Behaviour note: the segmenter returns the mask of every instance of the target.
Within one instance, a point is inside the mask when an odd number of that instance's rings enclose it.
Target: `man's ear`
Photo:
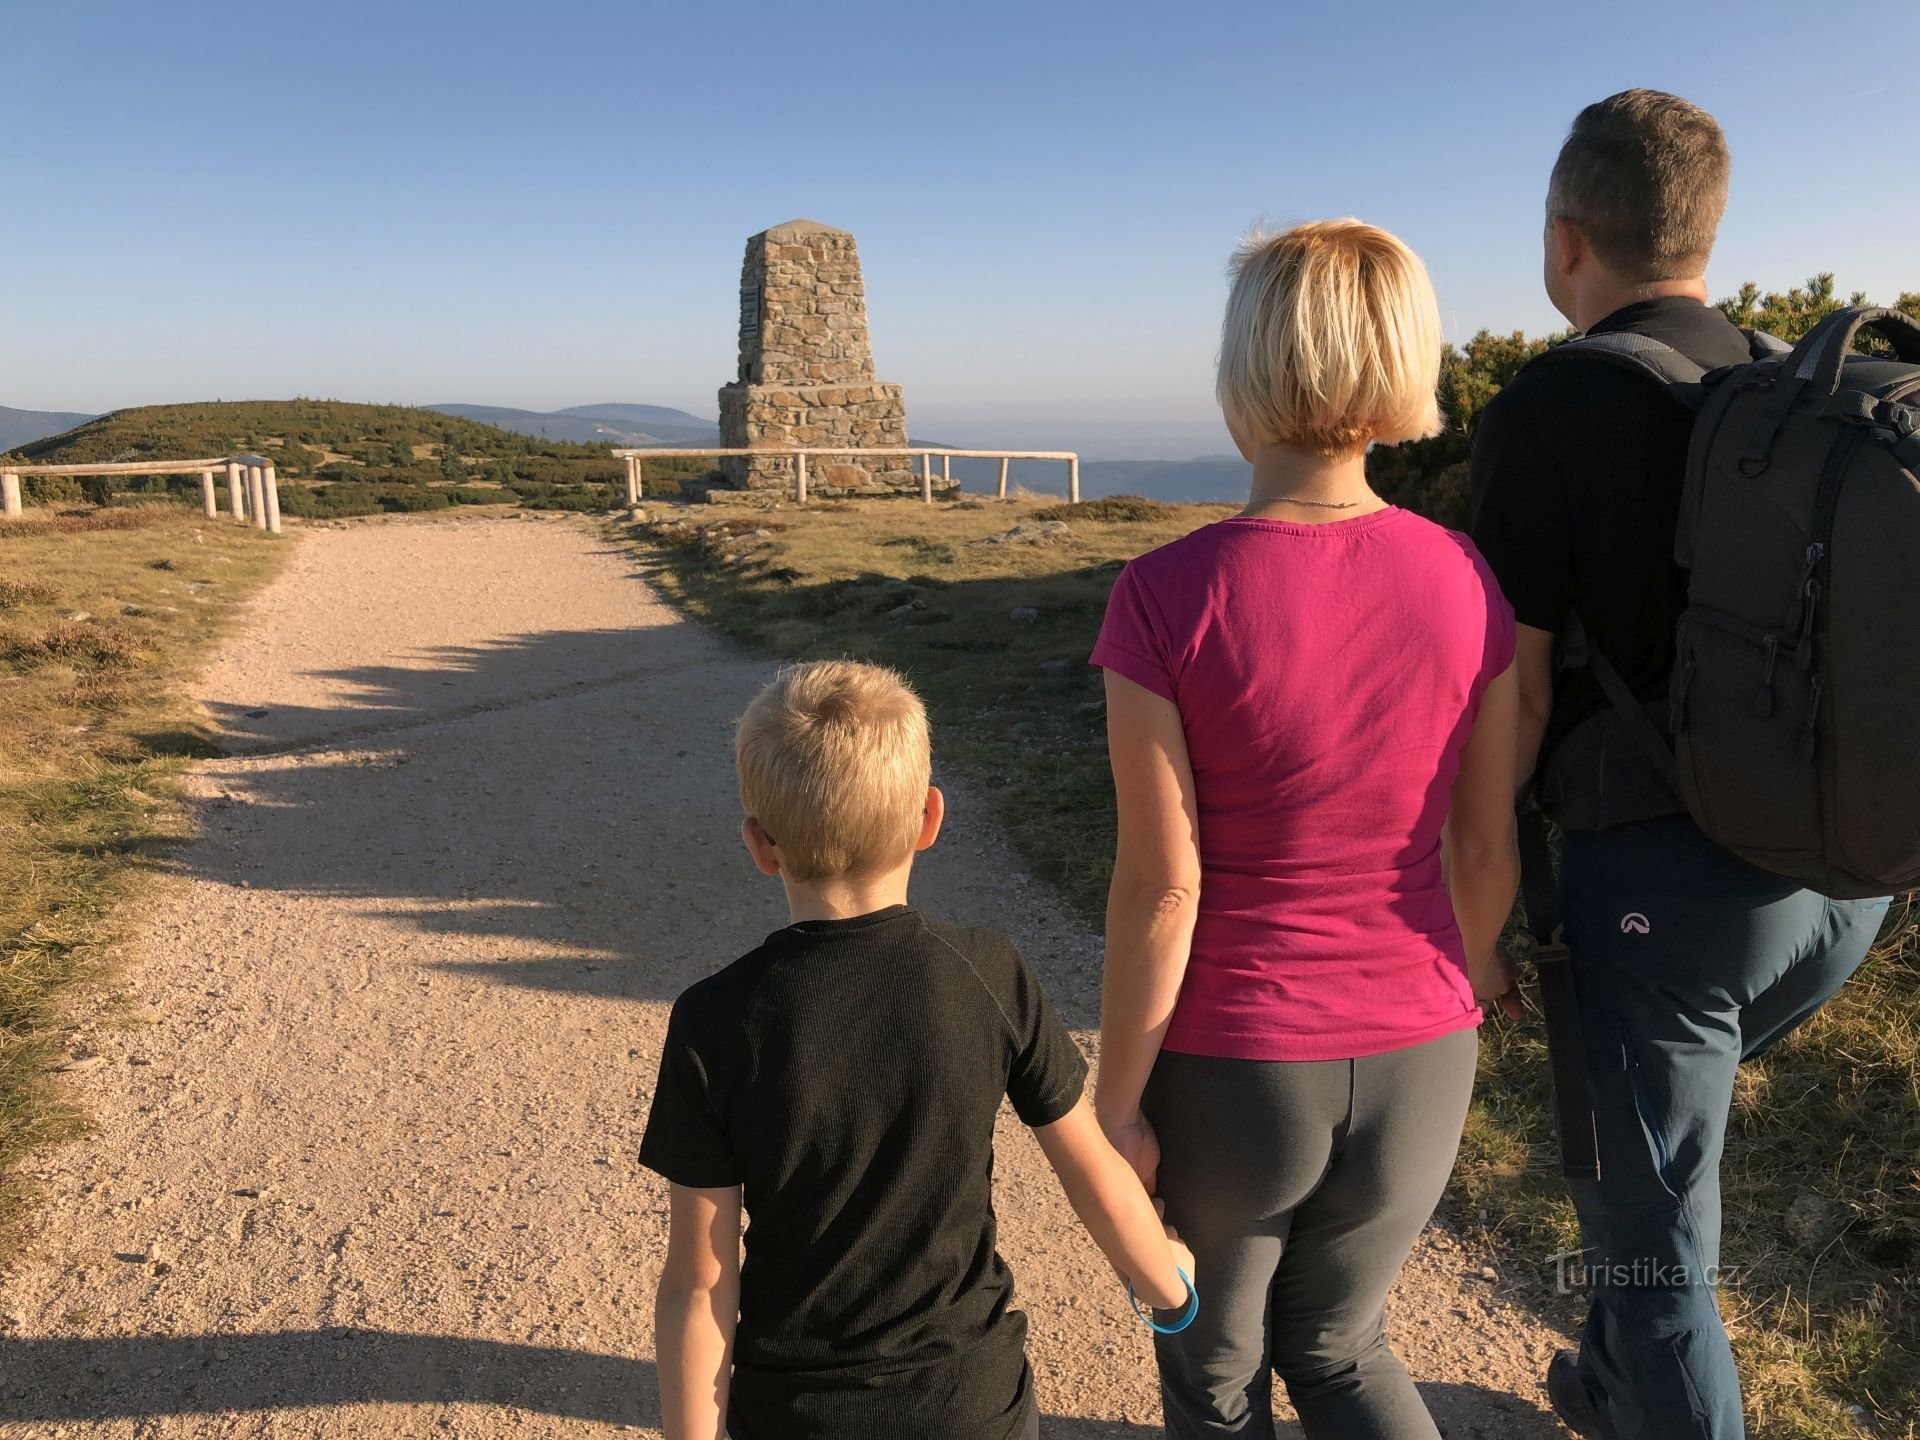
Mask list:
[[[742,842],[756,866],[762,873],[771,876],[778,875],[781,870],[780,860],[775,841],[767,835],[757,818],[750,816],[742,821],[741,834]]]
[[[920,833],[915,846],[916,853],[927,850],[936,842],[944,819],[945,809],[943,793],[936,787],[929,786],[927,793],[926,804]]]
[[[1553,216],[1550,222],[1554,238],[1556,268],[1562,276],[1570,277],[1581,261],[1591,253],[1591,248],[1584,234],[1575,222],[1564,216]]]

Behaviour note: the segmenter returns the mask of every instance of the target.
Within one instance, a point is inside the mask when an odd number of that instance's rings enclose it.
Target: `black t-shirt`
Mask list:
[[[1664,697],[1675,658],[1675,626],[1686,603],[1687,577],[1672,559],[1693,415],[1648,380],[1601,358],[1541,365],[1522,372],[1490,401],[1475,431],[1470,468],[1471,533],[1523,625],[1559,634],[1570,614],[1577,612],[1590,638],[1638,695],[1652,702]],[[1688,298],[1668,297],[1629,305],[1591,327],[1589,334],[1632,333],[1658,339],[1709,370],[1750,359],[1747,336],[1718,311]],[[1546,747],[1549,751],[1575,724],[1606,705],[1593,675],[1578,669],[1559,676]]]
[[[991,1190],[994,1122],[1003,1094],[1026,1125],[1047,1126],[1071,1111],[1083,1089],[1087,1065],[1020,953],[998,933],[947,926],[903,906],[852,920],[797,923],[683,994],[674,1004],[640,1160],[673,1182],[694,1187],[742,1186],[748,1215],[728,1424],[736,1439],[1008,1440],[1020,1434],[1031,1402],[1023,1315],[1010,1309],[1012,1277],[996,1252]]]

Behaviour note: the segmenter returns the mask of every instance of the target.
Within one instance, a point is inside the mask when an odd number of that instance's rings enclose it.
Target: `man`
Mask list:
[[[1606,657],[1662,725],[1687,577],[1672,560],[1692,415],[1649,380],[1601,359],[1568,359],[1524,371],[1489,404],[1476,433],[1471,467],[1472,533],[1517,611],[1523,717],[1521,779],[1567,832],[1561,875],[1564,920],[1579,997],[1601,1178],[1572,1183],[1592,1300],[1579,1352],[1555,1357],[1547,1380],[1554,1408],[1575,1432],[1608,1440],[1729,1440],[1744,1433],[1737,1376],[1715,1298],[1720,1222],[1719,1168],[1736,1067],[1794,1028],[1832,995],[1867,954],[1886,903],[1837,903],[1752,868],[1705,839],[1612,709],[1579,654],[1582,643]],[[1747,336],[1706,303],[1705,268],[1726,199],[1730,164],[1723,133],[1706,112],[1668,93],[1632,89],[1590,106],[1576,118],[1550,178],[1544,245],[1547,294],[1577,331],[1652,336],[1709,369],[1750,359]]]

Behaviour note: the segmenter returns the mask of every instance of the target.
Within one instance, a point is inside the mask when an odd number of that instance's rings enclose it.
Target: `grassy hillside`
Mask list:
[[[512,504],[540,508],[595,510],[618,503],[624,496],[623,467],[604,444],[579,444],[519,434],[464,418],[417,408],[296,399],[139,407],[113,412],[67,433],[17,447],[14,455],[23,462],[49,464],[202,458],[254,452],[273,459],[281,485],[284,514],[315,517],[440,509],[454,504]],[[186,477],[145,477],[111,481],[29,476],[26,481],[29,503],[110,502],[117,496],[196,498],[198,482]],[[649,465],[649,487],[668,491],[678,475],[702,473],[705,462],[658,460]]]
[[[1121,498],[1064,507],[1031,500],[938,508],[892,501],[797,508],[758,497],[721,510],[664,508],[632,536],[663,562],[657,581],[688,610],[734,638],[786,658],[861,656],[899,667],[920,687],[934,719],[937,764],[959,770],[996,810],[1035,871],[1057,884],[1098,927],[1111,863],[1114,823],[1099,678],[1086,664],[1114,577],[1125,560],[1229,512],[1226,507],[1168,506]],[[1920,924],[1899,906],[1880,949],[1834,1003],[1760,1062],[1743,1068],[1727,1151],[1723,1297],[1743,1372],[1753,1435],[1769,1440],[1906,1435],[1920,1396],[1920,1303],[1914,1265],[1920,1257],[1920,1106]],[[1570,1205],[1555,1166],[1541,1028],[1534,1020],[1486,1026],[1481,1080],[1446,1210],[1454,1224],[1498,1252],[1503,1281],[1570,1319],[1581,1298],[1554,1295],[1552,1254],[1577,1244]],[[975,544],[990,535],[1055,518],[1067,522],[1035,544]]]

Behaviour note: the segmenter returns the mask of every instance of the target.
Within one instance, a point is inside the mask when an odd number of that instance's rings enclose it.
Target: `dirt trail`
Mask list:
[[[0,1434],[90,1436],[527,1436],[658,1433],[649,1290],[664,1248],[664,1187],[633,1162],[671,996],[784,922],[776,887],[761,883],[736,845],[728,723],[771,667],[728,650],[662,604],[627,557],[577,524],[469,520],[359,526],[310,534],[200,686],[234,757],[201,766],[189,787],[201,833],[141,921],[133,965],[82,1037],[100,1059],[69,1082],[99,1128],[41,1166],[49,1202],[27,1262],[0,1288]],[[1095,1250],[1079,1235],[1029,1136],[1003,1120],[999,1180],[1004,1249],[1018,1276],[1049,1437],[1158,1435],[1149,1347]],[[1417,1252],[1393,1309],[1400,1348],[1449,1436],[1555,1437],[1535,1380],[1558,1337],[1477,1275],[1479,1263],[1437,1232]],[[1083,1039],[1096,1011],[1099,940],[1031,882],[978,807],[959,794],[948,835],[916,876],[916,901],[933,912],[1007,928],[1028,951]]]

